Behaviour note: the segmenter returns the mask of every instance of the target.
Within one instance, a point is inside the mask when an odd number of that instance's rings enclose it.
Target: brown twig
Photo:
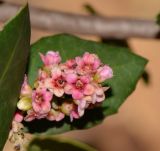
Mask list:
[[[91,16],[77,15],[68,13],[64,13],[55,11],[49,11],[36,8],[30,8],[31,16],[31,22],[32,26],[38,28],[47,30],[52,31],[56,31],[68,33],[75,33],[80,34],[95,35],[107,38],[124,39],[132,37],[153,38],[159,38],[160,29],[158,25],[153,21],[141,20],[136,19],[116,18],[108,18],[97,16]],[[5,21],[14,14],[15,14],[19,7],[19,6],[11,4],[6,3],[1,5],[0,6],[0,19],[1,21]]]

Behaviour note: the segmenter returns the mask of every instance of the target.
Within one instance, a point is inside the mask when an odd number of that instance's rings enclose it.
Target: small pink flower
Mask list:
[[[49,70],[48,73],[46,68],[46,70],[42,69],[44,70],[40,69],[38,71],[38,80],[41,81],[42,81],[49,77]]]
[[[82,57],[77,57],[74,59],[67,60],[65,63],[61,63],[61,58],[58,52],[49,51],[44,55],[40,54],[41,59],[45,66],[39,69],[37,79],[34,84],[34,90],[29,86],[26,75],[22,86],[20,100],[17,104],[19,110],[20,110],[28,114],[24,118],[25,121],[31,121],[37,119],[45,118],[51,121],[60,121],[64,119],[65,115],[70,117],[71,123],[75,119],[77,119],[83,116],[87,108],[94,107],[98,104],[105,100],[105,92],[109,87],[102,87],[101,83],[108,79],[113,77],[113,72],[111,67],[102,64],[100,60],[97,55],[86,52]],[[16,113],[15,119],[20,122],[23,120],[23,115]],[[56,97],[53,99],[53,95]],[[59,97],[57,100],[54,99]]]
[[[67,60],[65,64],[68,68],[69,69],[76,69],[77,65],[76,60],[74,59],[69,59],[71,60]]]
[[[25,74],[23,85],[22,83],[21,91],[21,95],[20,93],[21,97],[31,97],[32,93],[32,89],[28,83],[28,80],[26,75]]]
[[[33,121],[35,119],[40,119],[48,117],[47,116],[47,114],[41,114],[37,113],[33,110],[29,110],[28,112],[27,110],[27,114],[24,119],[24,120],[28,122]]]
[[[52,93],[58,97],[62,97],[64,93],[64,89],[66,82],[63,74],[61,70],[58,66],[55,66],[53,67],[51,73],[52,71],[52,77],[45,80],[45,87],[51,91]]]
[[[39,88],[44,89],[45,87],[45,82],[47,78],[50,78],[50,69],[49,69],[46,67],[42,68],[44,69],[39,69],[38,72],[38,77],[36,81],[34,83],[34,88],[37,88],[35,89]]]
[[[19,123],[23,121],[23,114],[19,112],[16,112],[15,116],[14,117],[14,121],[19,122]]]
[[[92,104],[98,103],[104,101],[105,99],[105,93],[103,93],[109,89],[109,87],[102,87],[96,84],[94,85],[95,87],[95,92],[92,96]]]
[[[75,59],[69,59],[71,60],[67,60],[65,63],[61,64],[60,65],[62,70],[64,70],[64,72],[68,74],[69,73],[76,73],[76,70],[77,64]]]
[[[113,72],[111,68],[112,67],[110,67],[106,65],[103,66],[99,68],[98,68],[97,72],[95,76],[95,80],[100,83],[103,82],[108,79],[113,77]]]
[[[90,74],[95,73],[98,68],[101,64],[101,62],[97,55],[88,53],[87,51],[83,56],[82,58],[80,57],[76,57],[77,68],[77,72],[80,74],[84,75],[85,74]]]
[[[59,54],[59,52],[49,51],[45,54],[47,55],[44,55],[40,53],[41,60],[42,60],[45,66],[51,66],[49,65],[59,64],[61,62],[61,58]]]
[[[92,103],[92,96],[86,96],[84,97],[80,100],[75,100],[73,101],[77,104],[78,108],[78,113],[80,117],[84,115],[85,109],[88,108],[89,104]]]
[[[70,94],[72,95],[73,99],[77,100],[81,99],[86,95],[92,95],[94,92],[94,88],[90,83],[91,80],[89,76],[79,76],[73,73],[72,74],[68,74],[66,75],[66,79],[67,83],[65,87],[65,93]]]
[[[62,112],[54,110],[55,109],[51,109],[47,116],[47,119],[51,121],[61,121],[65,116]]]
[[[33,91],[32,96],[32,105],[33,109],[36,113],[43,114],[48,113],[50,111],[51,107],[51,103],[50,103],[52,99],[53,95],[53,94],[45,89],[37,89]]]

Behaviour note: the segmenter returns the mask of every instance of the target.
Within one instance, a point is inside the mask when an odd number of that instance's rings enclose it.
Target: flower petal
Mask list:
[[[50,103],[51,99],[52,101],[53,95],[51,92],[47,91],[45,91],[43,95],[44,101],[49,101]]]
[[[29,110],[27,113],[27,114],[24,119],[25,121],[29,122],[35,119],[36,117],[35,116],[35,112],[33,110]]]
[[[65,116],[64,114],[59,111],[57,111],[53,109],[51,109],[47,116],[47,119],[51,121],[58,121],[62,120]]]
[[[21,97],[30,97],[32,93],[32,89],[28,83],[28,79],[26,75],[25,74],[23,85],[22,83],[21,94],[20,93]]]
[[[96,102],[100,102],[104,101],[105,97],[104,93],[103,95],[99,96],[96,97]]]
[[[38,112],[41,114],[45,114],[49,112],[51,108],[51,106],[50,102],[43,102],[40,107],[41,107],[41,111]]]
[[[33,110],[38,113],[41,112],[41,106],[37,103],[34,101],[32,103]]]
[[[103,65],[105,66],[99,68],[97,72],[97,77],[99,77],[98,82],[102,82],[108,79],[113,77],[113,73],[112,68],[107,65]]]
[[[84,75],[86,76],[81,76],[80,79],[83,83],[89,83],[91,81],[91,77]]]
[[[60,67],[58,66],[54,66],[51,71],[52,77],[52,79],[56,79],[62,75],[62,72]]]
[[[76,57],[75,60],[78,66],[80,67],[84,65],[84,62],[81,57]]]
[[[103,88],[101,87],[96,88],[96,92],[95,90],[96,94],[97,95],[103,95],[104,93]]]
[[[65,93],[68,94],[72,94],[72,92],[73,86],[70,84],[66,84],[64,88]]]
[[[86,101],[82,99],[82,100],[79,101],[79,103],[78,107],[82,108],[80,109],[85,109],[86,105]]]
[[[58,97],[62,97],[64,93],[64,89],[60,88],[56,88],[56,86],[53,90],[53,93]]]
[[[52,89],[53,87],[52,79],[51,78],[47,78],[46,80],[45,78],[44,84],[44,88],[48,89]]]
[[[74,118],[77,119],[80,117],[78,113],[79,112],[77,112],[73,110],[70,115],[70,121],[72,122]]]
[[[71,84],[76,82],[77,78],[78,78],[76,74],[72,73],[66,75],[66,79],[67,83]]]
[[[84,115],[85,109],[83,108],[78,107],[78,112],[80,117],[82,117]]]
[[[41,59],[44,64],[47,65],[49,64],[47,59],[46,59],[45,55],[44,55],[41,53],[39,53]]]
[[[42,61],[44,64],[44,65],[49,66],[50,65],[59,64],[61,60],[61,58],[59,54],[59,52],[49,51],[45,54],[47,55],[43,55],[42,53],[39,53]]]
[[[50,64],[59,64],[61,62],[61,58],[59,52],[49,51],[48,51],[46,56],[47,56]]]
[[[84,89],[84,94],[87,95],[92,95],[95,91],[94,85],[93,87],[91,84],[87,84]]]
[[[72,95],[73,99],[79,100],[83,98],[83,93],[82,92],[77,90],[73,90]]]

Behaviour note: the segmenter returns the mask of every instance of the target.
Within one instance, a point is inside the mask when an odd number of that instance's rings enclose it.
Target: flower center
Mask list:
[[[77,80],[76,85],[77,90],[78,89],[82,89],[84,85],[80,80]]]
[[[39,93],[37,93],[35,99],[37,103],[41,103],[43,100],[43,95]]]
[[[70,67],[73,69],[75,69],[77,66],[77,64],[75,63]]]
[[[84,70],[87,71],[91,71],[92,69],[92,65],[91,64],[88,64],[84,65]]]
[[[63,88],[65,84],[65,80],[61,77],[59,78],[55,81],[57,87]]]

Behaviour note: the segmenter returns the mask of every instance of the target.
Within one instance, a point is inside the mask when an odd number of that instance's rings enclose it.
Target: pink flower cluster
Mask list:
[[[37,79],[34,84],[33,88],[28,84],[27,77],[25,77],[24,82],[21,89],[20,101],[16,104],[20,112],[16,113],[15,120],[20,122],[23,120],[27,121],[31,121],[37,119],[45,118],[51,121],[58,121],[62,120],[65,116],[69,116],[71,121],[74,119],[78,119],[84,115],[86,109],[95,106],[101,102],[105,100],[105,92],[109,87],[102,87],[101,83],[108,79],[112,78],[113,74],[112,68],[107,65],[104,65],[98,57],[97,55],[88,53],[88,52],[84,53],[82,57],[77,57],[71,60],[67,60],[65,63],[61,63],[61,58],[58,52],[48,51],[45,55],[40,53],[40,56],[43,63],[43,67],[39,69]]]

